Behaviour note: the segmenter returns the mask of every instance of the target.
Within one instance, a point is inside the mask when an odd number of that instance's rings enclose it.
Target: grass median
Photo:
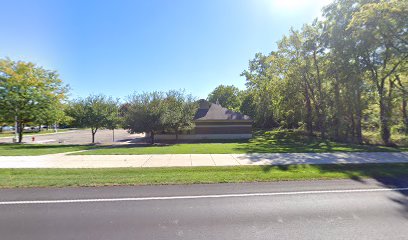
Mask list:
[[[53,154],[60,153],[77,151],[90,149],[95,148],[95,146],[89,145],[64,145],[32,144],[0,144],[0,156],[35,156],[49,154]]]
[[[149,168],[124,168],[102,169],[0,169],[0,188],[7,188],[34,187],[64,187],[97,186],[136,185],[171,184],[225,183],[248,182],[282,181],[295,180],[316,180],[339,179],[352,179],[359,180],[365,178],[395,178],[408,177],[408,164],[404,163],[394,164],[352,164],[344,165],[340,164],[332,165],[296,165],[274,166],[249,166],[227,167]]]

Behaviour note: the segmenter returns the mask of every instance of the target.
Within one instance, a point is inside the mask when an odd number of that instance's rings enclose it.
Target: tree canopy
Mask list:
[[[151,142],[154,143],[154,134],[165,131],[175,133],[178,139],[178,131],[190,129],[194,126],[193,121],[194,114],[195,114],[198,106],[191,95],[187,95],[182,91],[171,90],[165,93],[161,92],[142,93],[140,94],[136,93],[129,97],[127,102],[125,105],[123,115],[124,119],[124,128],[129,130],[132,133],[141,133],[145,132],[149,134],[151,139]]]
[[[254,59],[250,61],[249,66],[242,74],[246,79],[246,88],[240,110],[252,116],[257,126],[265,128],[273,127],[304,128],[311,135],[318,132],[320,136],[342,141],[363,142],[363,130],[372,131],[378,129],[383,142],[387,145],[392,144],[390,140],[393,126],[404,126],[395,129],[402,129],[406,133],[408,128],[407,113],[407,105],[408,11],[407,1],[389,0],[336,0],[322,10],[323,18],[304,25],[300,30],[290,29],[288,34],[278,41],[277,49],[269,54],[256,54]]]
[[[17,61],[13,61],[9,59],[0,59],[0,115],[3,122],[12,123],[17,122],[19,137],[18,141],[22,142],[23,129],[26,124],[42,124],[44,119],[51,119],[55,124],[58,120],[55,113],[59,108],[65,99],[68,88],[59,77],[57,72],[46,70],[29,62]]]
[[[232,110],[239,110],[239,108],[241,104],[241,98],[240,91],[237,87],[230,85],[219,85],[209,94],[207,100],[214,103],[218,103],[224,107],[229,109]]]
[[[92,143],[95,143],[95,135],[98,130],[103,128],[114,129],[118,125],[119,119],[119,104],[117,99],[103,95],[91,95],[85,98],[80,98],[72,101],[66,110],[67,115],[72,118],[72,124],[79,127],[91,128],[92,138]]]
[[[176,136],[176,140],[178,140],[178,135],[180,131],[185,130],[191,130],[194,126],[193,119],[198,107],[197,103],[192,95],[186,95],[183,91],[179,91],[171,90],[166,93],[162,104],[163,110],[161,120],[167,129],[172,130]]]

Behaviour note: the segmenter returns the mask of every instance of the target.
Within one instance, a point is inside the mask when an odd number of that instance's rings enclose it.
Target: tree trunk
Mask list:
[[[377,86],[377,87],[379,98],[380,115],[379,115],[381,139],[385,145],[391,145],[390,139],[391,135],[389,124],[389,115],[390,113],[389,104],[391,101],[391,99],[387,99],[387,97],[385,93],[385,79],[381,79],[381,81]],[[391,97],[392,89],[393,86],[391,80],[390,82],[390,87],[388,97],[389,98]]]
[[[352,111],[350,118],[351,116],[351,139],[352,143],[355,143],[355,137],[356,139],[355,132],[356,127],[355,125],[355,121],[354,114]]]
[[[363,143],[362,132],[362,115],[361,110],[358,110],[356,113],[356,124],[355,128],[356,138],[358,144],[362,144]]]
[[[385,145],[390,145],[390,137],[391,135],[389,127],[388,110],[386,104],[386,102],[384,96],[380,96],[380,126],[381,136],[382,140]]]
[[[321,138],[325,139],[326,137],[325,122],[325,114],[324,112],[320,112],[319,115],[319,121],[321,136]]]
[[[381,127],[381,136],[385,145],[392,145],[390,138],[391,138],[390,122],[392,109],[392,91],[394,87],[394,82],[390,80],[389,81],[388,97],[384,97],[383,95],[382,102],[383,107],[380,106],[381,122],[382,126]]]
[[[400,87],[402,91],[402,101],[401,105],[402,121],[404,125],[404,133],[407,134],[408,134],[408,108],[407,110],[408,104],[408,89],[404,89],[406,88],[402,85],[399,75],[396,75],[396,80]]]
[[[309,137],[312,137],[313,133],[312,113],[311,101],[310,100],[309,92],[306,85],[305,86],[305,90],[304,88],[305,94],[305,100],[307,112],[306,113],[306,126],[308,133]]]
[[[97,128],[95,129],[91,128],[92,136],[92,144],[96,143],[95,142],[95,135],[98,129]]]
[[[176,141],[178,141],[178,129],[175,129]]]
[[[338,77],[336,77],[334,85],[334,90],[335,96],[334,101],[335,99],[335,107],[334,126],[334,138],[337,142],[338,141],[340,140],[340,136],[339,131],[341,123],[340,122],[341,108],[340,99],[340,95],[339,86]]]
[[[18,131],[18,143],[22,143],[23,135],[23,131],[24,127],[22,123],[20,122],[18,122],[18,127],[16,131]]]
[[[381,136],[382,140],[385,145],[390,145],[390,139],[391,133],[390,133],[388,113],[389,111],[387,103],[388,103],[384,92],[384,88],[381,89],[383,90],[379,92],[380,100],[379,99],[380,109],[380,126]]]
[[[154,131],[151,131],[150,137],[151,143],[152,144],[156,143],[155,142],[154,135]]]
[[[363,81],[361,77],[362,75],[360,66],[357,63],[359,62],[357,57],[355,57],[355,61],[356,65],[354,65],[355,70],[356,68],[357,74],[355,78],[355,81],[357,85],[356,88],[356,102],[355,106],[356,116],[356,132],[357,142],[360,144],[364,143],[363,142],[362,129],[362,115],[363,117],[362,109],[362,105],[361,101]]]
[[[356,95],[356,102],[355,106],[356,110],[356,119],[355,130],[357,143],[361,144],[363,143],[362,134],[362,118],[361,99],[361,91],[360,86],[357,86]]]
[[[325,109],[324,102],[322,88],[322,86],[320,74],[320,70],[318,64],[317,57],[317,53],[315,49],[313,53],[313,58],[316,71],[317,82],[318,86],[317,85],[319,97],[318,104],[316,104],[317,108],[318,119],[319,129],[320,127],[321,136],[324,140],[325,136],[325,121],[326,115],[325,117],[325,112],[324,107]]]
[[[404,96],[402,100],[402,110],[401,108],[403,120],[405,128],[405,130],[404,128],[406,134],[408,134],[408,114],[407,109],[408,111],[407,106],[408,106],[407,102],[407,98]]]

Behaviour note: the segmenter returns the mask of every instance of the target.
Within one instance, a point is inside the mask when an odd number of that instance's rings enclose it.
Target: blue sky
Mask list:
[[[257,52],[268,53],[276,48],[276,42],[292,27],[299,28],[305,23],[309,23],[320,14],[320,9],[331,1],[327,0],[180,0],[148,0],[144,1],[128,0],[97,1],[91,0],[30,0],[0,0],[2,11],[0,18],[0,58],[9,57],[14,60],[30,61],[48,69],[57,70],[62,78],[71,88],[71,98],[80,97],[99,93],[124,98],[135,91],[145,91],[177,89],[184,89],[197,97],[206,97],[210,91],[220,84],[234,85],[244,90],[245,79],[239,74],[248,67],[248,62]]]

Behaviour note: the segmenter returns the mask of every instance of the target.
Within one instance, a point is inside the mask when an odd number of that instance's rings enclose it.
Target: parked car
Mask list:
[[[3,132],[8,131],[14,131],[14,127],[12,126],[2,126],[1,129]]]
[[[38,132],[40,130],[38,126],[26,126],[23,128],[23,132]]]

